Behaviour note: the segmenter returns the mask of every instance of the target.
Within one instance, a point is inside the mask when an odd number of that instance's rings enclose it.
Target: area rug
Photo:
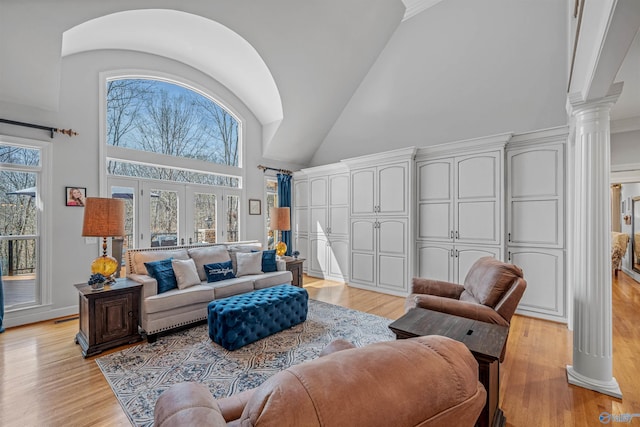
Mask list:
[[[387,328],[392,320],[381,317],[309,299],[309,313],[305,322],[234,351],[229,351],[210,340],[207,325],[200,325],[184,331],[159,338],[155,343],[146,343],[98,358],[97,363],[125,412],[134,426],[152,426],[154,405],[159,395],[173,384],[185,381],[193,381],[206,384],[215,397],[225,397],[257,386],[276,373],[290,366],[317,358],[321,350],[334,339],[344,338],[358,346],[395,339],[395,335]]]

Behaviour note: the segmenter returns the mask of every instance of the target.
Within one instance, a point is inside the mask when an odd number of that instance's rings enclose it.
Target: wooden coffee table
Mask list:
[[[508,327],[487,323],[421,308],[414,308],[388,326],[395,334],[398,339],[412,338],[417,336],[438,335],[449,337],[465,344],[473,354],[479,365],[479,379],[487,391],[487,401],[477,422],[476,426],[504,426],[507,420],[499,406],[499,360],[507,339]]]

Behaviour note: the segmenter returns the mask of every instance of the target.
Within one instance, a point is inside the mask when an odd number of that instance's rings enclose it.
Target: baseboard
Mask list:
[[[6,313],[3,322],[3,327],[8,328],[19,326],[55,319],[56,318],[78,314],[78,308],[77,304],[72,306],[50,310],[34,312],[26,310]],[[44,307],[39,307],[38,309],[42,309]],[[37,310],[36,308],[28,310]]]

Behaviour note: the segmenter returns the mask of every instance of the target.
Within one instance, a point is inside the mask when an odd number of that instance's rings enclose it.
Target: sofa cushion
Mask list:
[[[201,280],[200,280],[197,272],[195,263],[193,259],[184,260],[180,260],[172,259],[172,265],[176,279],[178,288],[180,289],[184,289],[190,286],[200,284]]]
[[[167,258],[167,259],[149,262],[145,262],[145,266],[150,276],[154,278],[157,282],[157,290],[158,294],[166,292],[177,287],[177,282],[172,265],[172,258]]]
[[[236,277],[233,272],[231,259],[227,261],[217,263],[205,264],[204,269],[207,278],[207,282],[217,282],[222,280],[231,279]]]
[[[236,276],[238,277],[247,275],[251,275],[262,274],[262,255],[260,252],[256,252],[242,253],[240,252],[236,254],[237,262],[237,269]]]
[[[149,274],[144,264],[146,262],[151,262],[169,258],[185,260],[189,258],[189,256],[186,249],[180,248],[181,249],[164,250],[135,251],[133,254],[133,271],[130,272],[134,274],[149,275]]]
[[[203,303],[207,303],[211,301],[215,298],[214,292],[212,288],[203,284],[189,287],[183,290],[176,289],[170,290],[164,293],[145,298],[143,302],[145,313],[155,313],[174,309],[177,307],[185,307],[194,304]]]
[[[282,284],[291,284],[292,280],[292,272],[285,270],[283,271],[277,271],[268,273],[255,277],[253,277],[254,281],[254,288],[256,290],[270,287]]]
[[[190,248],[188,251],[189,256],[195,261],[197,271],[201,281],[205,281],[208,280],[203,266],[207,264],[220,263],[231,260],[229,253],[226,247],[222,245],[218,246]]]
[[[251,276],[247,276],[243,277],[239,277],[218,282],[207,283],[206,286],[210,287],[214,292],[215,299],[225,298],[230,296],[250,292],[254,290],[254,284]]]

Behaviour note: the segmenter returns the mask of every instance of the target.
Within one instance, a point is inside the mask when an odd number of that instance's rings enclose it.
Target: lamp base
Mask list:
[[[118,267],[118,263],[116,259],[110,256],[106,255],[102,255],[94,260],[91,265],[91,273],[94,274],[100,273],[110,281],[112,280],[112,275],[116,272]]]
[[[281,256],[282,256],[286,253],[287,249],[287,245],[282,241],[280,241],[275,245],[276,255]]]

